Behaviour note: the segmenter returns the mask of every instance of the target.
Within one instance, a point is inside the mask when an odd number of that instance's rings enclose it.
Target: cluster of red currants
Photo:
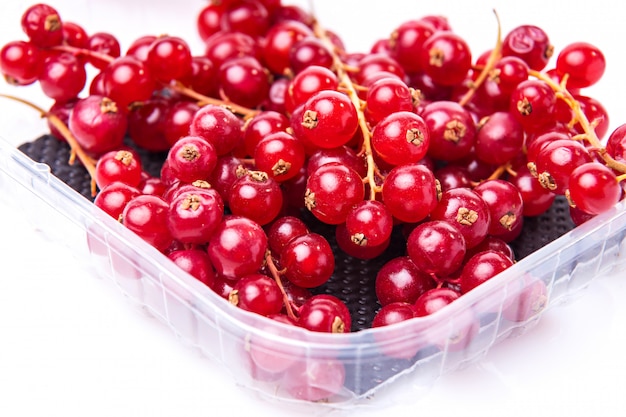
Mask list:
[[[18,86],[36,82],[55,103],[47,113],[53,134],[66,140],[91,174],[98,189],[94,203],[173,260],[176,264],[239,307],[287,323],[322,332],[350,332],[350,311],[337,295],[313,295],[310,290],[327,282],[335,271],[335,258],[327,237],[312,231],[298,214],[307,209],[317,221],[333,226],[338,248],[357,259],[374,259],[390,247],[393,230],[403,229],[407,249],[385,264],[376,277],[376,292],[381,307],[372,325],[379,326],[433,313],[512,265],[516,260],[509,243],[521,234],[524,217],[542,215],[560,194],[568,199],[575,224],[608,210],[623,198],[622,182],[626,172],[626,125],[607,136],[608,114],[599,102],[582,92],[601,78],[606,64],[601,50],[585,42],[572,43],[560,51],[553,69],[545,70],[554,51],[544,30],[532,25],[515,27],[490,50],[474,59],[466,41],[453,31],[445,18],[433,15],[406,21],[365,53],[347,53],[338,35],[322,28],[310,13],[277,0],[231,0],[208,3],[197,16],[197,31],[207,47],[201,55],[193,55],[185,40],[168,35],[139,37],[122,55],[118,40],[110,33],[88,34],[79,24],[63,21],[51,6],[39,3],[25,11],[21,24],[29,40],[8,42],[0,52],[0,68],[7,81]],[[159,178],[145,174],[136,150],[123,142],[129,136],[135,148],[167,153]],[[97,69],[97,75],[88,81],[86,64]]]

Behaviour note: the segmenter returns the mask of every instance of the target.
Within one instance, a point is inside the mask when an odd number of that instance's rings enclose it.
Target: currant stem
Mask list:
[[[336,52],[336,47],[332,42],[325,31],[316,20],[313,24],[314,35],[323,42],[331,52],[333,60],[333,67],[337,74],[340,84],[343,88],[350,99],[356,110],[360,128],[363,138],[362,152],[366,156],[367,172],[363,182],[369,184],[370,192],[369,200],[376,200],[376,193],[380,192],[382,188],[376,184],[376,176],[377,168],[374,160],[371,139],[372,135],[364,114],[362,103],[358,95],[357,88],[351,79],[348,72],[353,69],[347,67]]]
[[[282,283],[281,276],[280,278],[281,272],[277,268],[272,257],[271,252],[267,251],[265,259],[268,268],[273,278],[277,284],[283,296],[283,302],[285,306],[287,313],[288,317],[294,320],[297,320],[297,317],[294,312],[291,303]]]
[[[583,135],[590,145],[596,149],[605,162],[607,166],[621,173],[626,173],[626,164],[617,161],[609,155],[596,134],[593,125],[584,113],[579,103],[563,85],[556,82],[544,73],[534,70],[529,70],[529,75],[545,82],[553,89],[559,98],[565,101],[573,112],[575,118],[580,125],[584,133]]]
[[[22,103],[39,112],[41,116],[47,119],[63,136],[68,143],[72,151],[72,155],[70,158],[70,165],[73,161],[74,154],[79,159],[88,172],[91,178],[91,190],[92,196],[96,196],[96,189],[95,176],[96,172],[94,159],[85,153],[85,152],[76,140],[74,136],[64,122],[56,116],[48,112],[35,104],[16,96],[0,94],[1,97]]]
[[[251,109],[226,101],[206,96],[201,94],[177,81],[175,81],[171,84],[167,86],[177,92],[198,101],[198,104],[201,106],[209,104],[221,106],[228,108],[234,113],[244,117],[245,118],[250,118],[259,113],[258,110]]]
[[[501,25],[500,19],[495,9],[493,11],[497,21],[497,38],[495,47],[493,48],[485,65],[482,69],[481,72],[477,78],[471,85],[469,89],[459,101],[459,104],[463,106],[467,105],[471,100],[477,90],[488,77],[501,57],[502,44]]]
[[[509,172],[509,171],[511,167],[510,163],[506,163],[497,167],[494,171],[487,179],[488,180],[492,180],[499,179],[505,172]]]
[[[109,55],[93,51],[83,48],[79,48],[68,45],[59,45],[51,48],[53,50],[59,51],[68,52],[78,57],[89,57],[103,62],[108,64],[112,62],[115,58]]]

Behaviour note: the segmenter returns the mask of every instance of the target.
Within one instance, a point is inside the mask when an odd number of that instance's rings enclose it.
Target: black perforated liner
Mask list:
[[[329,293],[341,298],[352,312],[352,331],[358,331],[370,327],[374,316],[380,307],[375,294],[374,285],[377,272],[384,263],[394,257],[405,253],[404,239],[400,229],[395,229],[391,245],[386,252],[376,259],[367,261],[353,258],[338,250],[335,240],[333,227],[320,223],[306,209],[301,216],[312,230],[326,236],[336,256],[336,266],[335,273],[327,283],[320,287],[313,289],[313,293]],[[70,150],[68,144],[49,135],[45,135],[33,141],[22,145],[18,148],[32,159],[50,166],[52,174],[57,177],[91,201],[90,177],[82,165],[78,162],[71,166],[68,165]],[[521,259],[564,234],[575,227],[569,216],[569,208],[566,199],[558,197],[548,211],[541,216],[524,219],[524,227],[520,237],[510,243],[515,253],[517,260]],[[410,367],[421,358],[430,356],[436,348],[432,345],[419,351],[412,359],[397,359],[381,356],[380,360],[365,368],[356,361],[346,357],[344,361],[346,372],[345,387],[359,395],[366,393],[403,370]],[[166,155],[162,153],[156,154],[138,150],[144,168],[150,175],[159,176],[161,165]]]

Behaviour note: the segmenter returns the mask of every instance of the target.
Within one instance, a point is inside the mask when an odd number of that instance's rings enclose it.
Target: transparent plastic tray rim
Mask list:
[[[209,321],[219,322],[219,330],[231,332],[233,337],[257,337],[270,341],[282,350],[293,348],[303,349],[312,357],[348,357],[358,353],[359,360],[367,360],[379,355],[381,345],[392,345],[397,342],[404,342],[422,331],[432,335],[438,332],[444,333],[450,330],[444,324],[451,323],[469,309],[473,309],[488,302],[500,315],[504,299],[519,290],[519,285],[514,284],[539,269],[549,276],[560,263],[573,261],[591,245],[598,245],[610,238],[626,232],[626,202],[622,201],[611,210],[590,220],[521,260],[514,265],[445,308],[431,315],[391,326],[338,335],[317,333],[298,328],[292,328],[234,307],[210,289],[179,269],[162,254],[100,210],[77,192],[51,174],[50,169],[47,165],[33,161],[0,136],[0,173],[21,187],[31,191],[51,208],[66,217],[80,229],[88,233],[91,226],[96,225],[106,234],[113,237],[142,259],[151,260],[158,273],[156,283],[171,294],[184,293],[189,308]],[[580,286],[557,295],[548,294],[548,308],[571,296],[570,292],[583,287],[592,279],[614,267],[624,246],[624,237],[618,236],[622,242],[618,249],[618,254],[595,268],[595,274]],[[532,321],[536,321],[547,309],[523,322],[515,323],[511,328],[523,328]],[[486,345],[485,351],[501,337],[498,333]],[[406,374],[410,369],[398,373]],[[0,189],[3,179],[0,175]]]

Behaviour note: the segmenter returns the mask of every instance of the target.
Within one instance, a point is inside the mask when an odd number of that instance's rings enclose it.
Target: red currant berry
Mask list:
[[[224,205],[221,197],[214,189],[206,189],[208,190],[182,192],[174,199],[169,204],[167,223],[168,230],[175,239],[185,244],[206,244],[210,239],[222,219],[224,211]]]
[[[296,5],[281,4],[277,6],[273,7],[272,18],[273,22],[278,23],[291,20],[299,22],[307,26],[307,27],[311,27],[315,20],[313,16],[308,12],[301,7]],[[277,1],[275,0],[266,0],[269,1]]]
[[[63,41],[63,37],[62,22],[58,12],[50,5],[40,3],[29,7],[23,14],[21,18],[21,26],[24,32],[35,45],[45,48],[60,45]]]
[[[231,279],[237,279],[243,276],[257,272],[263,265],[267,248],[267,237],[262,227],[252,220],[240,216],[230,215],[224,217],[212,235],[208,245],[208,253],[217,273]]]
[[[229,32],[239,32],[244,33],[253,37],[258,37],[264,35],[270,27],[270,16],[268,11],[263,2],[256,0],[251,0],[242,2],[233,2],[226,7],[221,14],[221,30]]]
[[[255,57],[247,56],[227,59],[219,68],[219,77],[222,93],[232,102],[248,108],[256,108],[266,101],[268,97],[270,86],[270,80],[267,71],[263,66]]]
[[[382,193],[382,198],[384,203],[394,217],[401,221],[409,223],[416,223],[426,218],[437,205],[437,185],[436,180],[432,171],[423,165],[415,164],[401,165],[393,168],[387,175],[383,184]]]
[[[459,230],[446,221],[436,220],[432,220],[420,224],[412,230],[407,239],[407,251],[409,256],[418,268],[424,272],[444,278],[456,271],[461,265],[464,259],[466,251],[465,239]]]
[[[88,35],[85,29],[77,23],[64,21],[62,24],[64,42],[68,45],[78,48],[88,48]]]
[[[541,185],[531,173],[527,167],[522,165],[515,169],[516,175],[508,179],[519,191],[523,201],[523,215],[527,217],[537,216],[546,212],[552,205],[557,195]]]
[[[348,214],[345,222],[347,230],[353,242],[360,246],[378,246],[388,241],[391,235],[393,227],[393,217],[387,207],[382,202],[371,200],[363,200],[354,205]]]
[[[208,58],[204,56],[192,56],[190,71],[185,78],[179,80],[182,84],[188,85],[191,89],[200,94],[211,97],[219,97],[219,79],[218,74],[219,68]]]
[[[343,164],[353,169],[363,177],[365,177],[367,173],[367,167],[364,159],[357,155],[356,151],[350,147],[345,145],[340,147],[327,149],[321,149],[317,150],[309,156],[306,162],[306,167],[307,175],[309,176],[322,165],[333,162]]]
[[[434,173],[435,176],[439,182],[442,192],[455,188],[471,188],[471,179],[467,168],[459,164],[448,164],[437,169]]]
[[[548,130],[548,131],[536,134],[527,135],[525,143],[526,149],[527,166],[530,170],[534,177],[537,177],[536,164],[537,157],[539,153],[546,145],[558,140],[572,140],[571,136],[568,132],[564,132],[553,129]]]
[[[290,368],[304,355],[304,347],[293,345],[278,346],[275,342],[274,336],[288,338],[296,341],[301,336],[296,330],[297,322],[285,314],[272,314],[267,317],[276,322],[284,324],[286,326],[264,326],[259,336],[255,335],[251,335],[249,342],[246,343],[246,352],[252,362],[251,366],[254,379],[269,380],[274,380],[283,376],[284,372]]]
[[[146,35],[135,39],[131,44],[127,50],[125,55],[132,56],[141,61],[144,62],[147,60],[148,52],[152,43],[158,38],[153,35]]]
[[[513,261],[507,256],[500,252],[492,251],[484,251],[473,255],[464,265],[459,278],[461,292],[466,293],[513,265]]]
[[[309,289],[297,286],[286,280],[282,282],[284,292],[290,305],[296,310],[299,310],[306,300],[312,297],[313,295]],[[294,318],[289,318],[291,324],[297,324],[297,320]],[[282,314],[288,314],[286,308],[283,308]]]
[[[127,111],[133,103],[141,103],[151,98],[155,88],[155,83],[148,71],[145,64],[132,56],[127,55],[116,59],[108,65],[104,71],[102,80],[106,96],[117,103],[121,110]]]
[[[216,274],[215,278],[213,282],[210,287],[214,292],[224,299],[228,301],[229,296],[235,285],[237,280],[236,279],[232,279]]]
[[[520,58],[516,56],[504,56],[496,63],[495,68],[497,75],[496,81],[502,92],[509,95],[517,86],[517,85],[528,78],[529,70],[528,64]]]
[[[239,146],[242,140],[242,132],[243,122],[231,111],[221,106],[213,105],[207,105],[200,108],[194,116],[190,125],[189,134],[195,136],[200,136],[213,145],[218,156],[222,156],[227,154]]]
[[[43,57],[38,48],[31,43],[22,41],[13,41],[5,44],[0,51],[0,70],[5,79],[9,84],[16,85],[28,85],[34,83],[38,79],[41,69],[41,65]]]
[[[508,181],[500,179],[491,179],[483,182],[473,189],[483,200],[489,208],[491,220],[489,230],[490,235],[503,237],[507,235],[512,231],[517,229],[520,223],[523,222],[523,199],[518,189]]]
[[[409,81],[407,84],[416,90],[419,90],[422,96],[422,100],[426,100],[429,102],[444,100],[448,101],[453,100],[453,95],[455,88],[451,86],[446,86],[435,84],[431,77],[430,77],[424,72],[413,73],[408,75]],[[418,106],[420,109],[422,106]]]
[[[104,154],[99,158],[96,164],[96,184],[101,189],[113,182],[117,181],[125,183],[133,187],[137,187],[142,179],[142,165],[140,160],[132,152],[125,150],[111,151]]]
[[[511,113],[502,111],[494,113],[482,119],[478,128],[474,150],[476,157],[487,164],[496,165],[502,165],[511,160],[522,152],[525,137],[523,127]]]
[[[342,252],[353,258],[365,260],[375,259],[385,252],[391,243],[391,239],[389,238],[380,244],[375,246],[371,245],[360,245],[357,239],[353,240],[352,236],[346,227],[345,223],[335,226],[335,238],[337,246]]]
[[[409,112],[413,111],[414,103],[414,92],[408,87],[406,83],[399,79],[394,77],[385,77],[374,82],[367,88],[365,114],[371,125],[375,125],[384,118],[396,112],[404,111]]]
[[[134,105],[129,109],[128,118],[128,135],[136,145],[140,148],[155,152],[163,152],[168,151],[171,145],[167,142],[164,133],[166,126],[165,116],[169,109],[170,103],[164,99],[158,98],[152,98],[138,105]]]
[[[464,311],[454,317],[446,333],[438,335],[433,335],[436,339],[429,341],[441,349],[445,349],[449,351],[457,351],[465,349],[477,334],[479,329],[479,325],[475,316],[471,311]],[[442,287],[432,289],[427,291],[419,297],[414,306],[417,318],[433,314],[451,304],[460,297],[460,293],[451,289]]]
[[[167,187],[159,177],[148,176],[145,172],[138,187],[142,194],[154,195],[158,196],[163,197],[166,191]]]
[[[299,312],[298,325],[312,331],[331,333],[349,333],[351,328],[351,318],[350,313],[345,303],[338,298],[334,296],[326,294],[320,294],[312,297],[303,304]]]
[[[221,30],[221,20],[225,10],[225,5],[221,3],[215,3],[211,2],[203,7],[197,15],[196,26],[200,38],[205,42],[213,35]]]
[[[449,31],[440,31],[435,33],[425,40],[423,47],[419,56],[421,66],[426,74],[430,76],[435,83],[446,86],[452,86],[460,84],[466,77],[471,67],[472,59],[470,48],[466,41],[458,35]]]
[[[216,165],[217,161],[217,157],[214,146],[199,136],[187,136],[180,139],[170,148],[166,160],[173,175],[179,180],[185,182],[190,183],[196,180],[204,180],[208,179]]]
[[[411,319],[415,317],[415,311],[412,304],[404,302],[394,302],[384,306],[377,312],[372,321],[372,328],[382,327],[401,322]]]
[[[568,196],[571,203],[579,209],[590,214],[596,215],[606,211],[613,207],[622,198],[622,190],[614,172],[604,164],[597,162],[589,162],[575,168],[570,175]]]
[[[288,368],[283,379],[283,383],[287,391],[293,398],[311,402],[318,402],[327,401],[334,395],[340,393],[344,386],[346,375],[345,365],[341,361],[333,359],[312,359],[298,360],[292,367]]]
[[[309,229],[303,221],[296,217],[292,216],[284,216],[277,219],[270,225],[267,233],[268,237],[268,245],[272,252],[279,257],[286,245],[293,239],[309,233]]]
[[[196,249],[180,249],[168,253],[168,258],[174,262],[180,268],[204,284],[210,287],[213,285],[216,278],[214,271],[207,254],[204,250]]]
[[[560,52],[557,58],[556,65],[556,71],[559,77],[563,77],[567,75],[567,88],[583,88],[588,87],[596,83],[603,76],[606,66],[606,61],[604,56],[600,49],[595,46],[585,42],[575,42],[564,47]]]
[[[259,45],[251,36],[238,32],[224,32],[220,31],[208,38],[205,43],[205,56],[218,68],[226,61],[231,58],[245,56],[252,56],[258,59],[260,58]]]
[[[527,132],[534,132],[554,123],[554,113],[557,101],[556,94],[547,83],[541,80],[530,79],[520,83],[511,94],[510,105],[510,111],[515,117],[524,127]]]
[[[168,82],[172,80],[179,80],[184,78],[191,72],[192,58],[191,52],[187,43],[182,39],[178,37],[168,35],[157,37],[151,45],[147,53],[146,63],[151,75],[157,80],[163,82]]]
[[[520,283],[520,288],[515,290],[514,295],[508,300],[506,305],[502,312],[503,317],[508,320],[515,322],[525,322],[531,319],[544,310],[547,305],[548,299],[548,292],[546,284],[542,281],[524,277]]]
[[[121,217],[123,225],[135,233],[148,243],[160,251],[165,251],[170,245],[173,239],[167,227],[168,207],[168,203],[158,196],[146,195],[139,195],[128,202],[125,207]]]
[[[601,102],[591,97],[578,94],[573,97],[578,101],[582,111],[590,123],[592,128],[595,132],[599,139],[603,139],[609,129],[609,116],[607,111],[604,107]],[[585,133],[579,122],[573,126],[575,131],[581,134]],[[571,118],[568,122],[572,120]]]
[[[315,233],[309,233],[290,240],[284,247],[281,254],[280,261],[281,265],[285,268],[285,277],[294,285],[305,288],[312,288],[317,287],[327,282],[334,272],[335,265],[335,261],[333,253],[329,243],[323,236]]]
[[[52,55],[45,59],[38,78],[40,86],[45,95],[59,102],[66,102],[76,98],[86,85],[87,75],[84,65],[77,57],[69,53],[60,53]]]
[[[548,36],[544,30],[536,26],[530,25],[521,25],[510,31],[505,37],[502,42],[502,56],[515,56],[524,60],[530,68],[539,71],[543,69],[547,64],[553,53],[554,48],[550,43]]]
[[[539,181],[547,189],[558,194],[564,194],[568,187],[569,179],[572,172],[575,168],[583,164],[591,161],[591,157],[583,144],[573,140],[563,139],[550,142],[542,147],[538,154],[535,163]]]
[[[271,81],[267,99],[262,108],[267,111],[275,111],[284,114],[289,114],[290,112],[287,107],[287,92],[290,81],[287,77],[282,77],[280,78],[276,78]]]
[[[339,163],[328,163],[321,166],[307,179],[305,195],[305,206],[318,219],[328,224],[337,224],[344,223],[352,206],[362,200],[365,194],[365,187],[359,174],[351,168]]]
[[[427,153],[431,158],[446,161],[458,160],[467,156],[475,144],[476,128],[474,121],[470,113],[458,103],[450,101],[435,101],[426,105],[421,113],[421,115],[429,129],[430,135],[430,145]]]
[[[426,155],[430,144],[430,134],[428,126],[422,117],[414,113],[407,111],[397,111],[385,117],[374,127],[371,140],[372,146],[377,155],[384,161],[392,165],[400,165],[416,163],[423,159]]]
[[[290,82],[287,91],[287,101],[290,112],[296,107],[304,103],[314,94],[323,90],[336,90],[339,83],[336,74],[327,68],[318,66],[311,66],[304,69],[294,76]]]
[[[418,318],[432,314],[451,303],[459,298],[460,294],[454,290],[441,287],[443,288],[434,288],[426,291],[418,298],[414,304],[415,314]]]
[[[453,30],[446,16],[438,15],[425,15],[420,18],[419,21],[425,22],[433,26],[436,30],[447,31]]]
[[[319,39],[314,37],[307,37],[294,44],[289,56],[290,68],[297,74],[310,67],[315,66],[326,68],[331,68],[333,64],[333,57],[327,46]]]
[[[94,52],[114,58],[119,58],[121,55],[121,50],[119,41],[113,34],[106,32],[97,32],[91,35],[90,35],[87,41],[87,49]],[[106,59],[94,58],[89,59],[89,62],[95,67],[100,70],[102,70],[106,68],[109,62]]]
[[[216,189],[223,198],[225,205],[229,205],[228,198],[229,192],[232,185],[241,174],[242,170],[245,170],[243,162],[238,158],[232,155],[225,155],[217,159],[216,165],[208,179],[208,181],[214,189]]]
[[[278,285],[273,279],[263,274],[255,273],[240,278],[234,286],[229,295],[229,299],[230,303],[247,311],[250,311],[263,316],[266,316],[279,313],[283,306],[283,301],[282,294]]]
[[[291,179],[295,178],[303,167],[305,162],[305,152],[304,147],[300,141],[288,133],[284,132],[275,132],[264,137],[256,146],[253,154],[255,163],[257,169],[265,172],[274,180],[281,183]]]
[[[293,130],[303,135],[302,139],[316,147],[323,148],[333,148],[344,145],[352,139],[358,127],[358,117],[355,107],[347,95],[333,90],[323,90],[314,94],[303,104],[302,117],[298,119],[292,119],[292,124],[300,124],[302,128]]]
[[[383,52],[371,53],[363,56],[358,60],[357,65],[358,70],[355,75],[357,83],[365,84],[368,79],[376,74],[380,73],[391,74],[400,79],[404,79],[405,75],[405,72],[398,62],[387,53]]]
[[[252,220],[263,226],[269,223],[275,219],[281,211],[283,206],[283,198],[282,191],[278,183],[272,178],[262,171],[250,171],[235,180],[231,187],[228,198],[230,211],[234,214],[247,217]]]
[[[249,156],[253,156],[257,144],[265,137],[273,133],[280,132],[285,132],[289,126],[289,120],[285,115],[275,111],[261,111],[246,121],[243,127],[243,137],[245,153]]]
[[[77,101],[69,117],[68,125],[76,140],[86,152],[96,155],[100,155],[111,150],[119,149],[122,145],[126,132],[128,123],[126,116],[119,112],[116,103],[105,97],[95,95],[91,95]]]
[[[392,33],[390,40],[390,47],[392,55],[407,72],[420,72],[422,68],[421,62],[418,58],[424,46],[424,42],[435,33],[435,28],[428,22],[421,20],[410,20],[399,25]]]
[[[123,211],[127,203],[132,199],[142,194],[138,189],[121,182],[113,182],[101,188],[94,200],[94,204],[115,219],[120,220]]]
[[[506,242],[500,238],[488,235],[481,243],[467,251],[466,256],[466,260],[470,259],[474,255],[480,252],[487,251],[495,251],[500,253],[509,258],[513,261],[515,261],[515,255],[513,250],[511,246]]]
[[[383,306],[397,302],[409,303],[413,304],[421,294],[430,289],[434,288],[436,284],[431,276],[421,271],[411,260],[408,256],[402,256],[394,258],[387,262],[381,267],[376,276],[375,286],[375,290],[379,303]]]
[[[439,202],[430,215],[430,220],[441,220],[446,221],[457,228],[463,235],[467,248],[471,248],[479,244],[488,234],[491,222],[491,218],[490,211],[487,205],[479,195],[471,189],[465,188],[456,188],[443,192]]]
[[[312,30],[301,22],[290,20],[275,23],[265,34],[265,42],[262,50],[263,60],[271,72],[277,75],[284,75],[290,67],[290,54],[294,45],[306,38],[313,36]]]
[[[196,103],[185,101],[180,101],[170,105],[163,116],[163,136],[170,147],[182,137],[187,135],[193,118],[199,107]]]
[[[615,159],[619,161],[626,162],[626,124],[622,124],[615,129],[609,136],[607,140],[606,147],[607,153]]]

